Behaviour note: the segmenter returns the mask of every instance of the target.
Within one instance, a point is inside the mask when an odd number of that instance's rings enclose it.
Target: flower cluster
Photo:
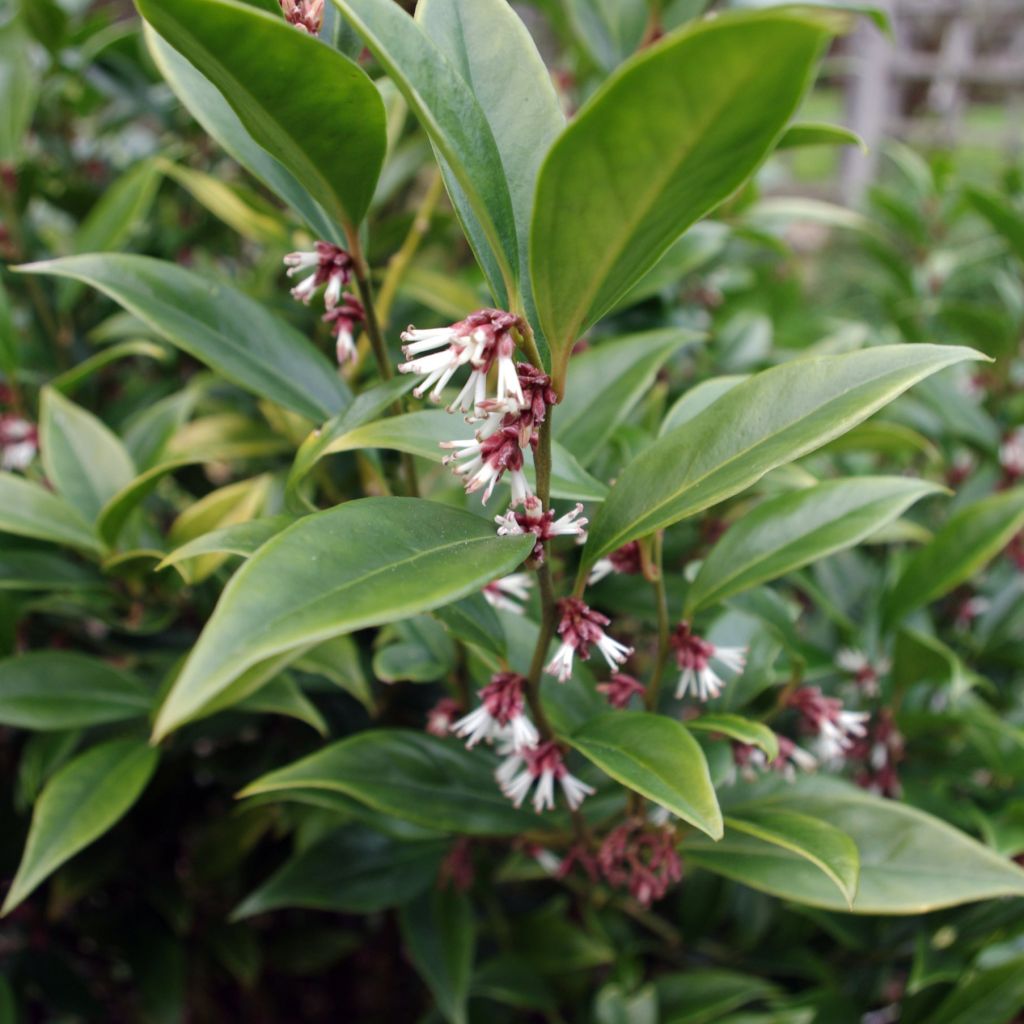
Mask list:
[[[857,737],[848,750],[848,758],[861,762],[854,779],[861,787],[890,798],[898,798],[902,791],[897,766],[904,756],[904,739],[895,724],[891,711],[883,708],[871,722],[865,735]]]
[[[646,691],[645,686],[632,676],[619,672],[614,672],[610,677],[609,681],[597,684],[596,690],[604,695],[611,706],[617,709],[625,709],[634,695],[643,697]]]
[[[837,698],[824,696],[818,687],[801,687],[789,696],[788,705],[800,714],[802,727],[806,733],[816,736],[818,757],[825,762],[843,761],[857,740],[863,738],[867,732],[865,724],[870,717],[869,713],[844,710],[842,701]]]
[[[724,681],[711,666],[712,659],[733,673],[741,673],[746,665],[745,648],[717,646],[694,633],[688,622],[684,621],[677,626],[670,639],[670,644],[675,653],[677,666],[682,670],[675,696],[680,699],[690,693],[703,702],[719,696],[724,685]]]
[[[279,0],[280,7],[288,23],[312,35],[317,35],[322,27],[324,6],[324,0]]]
[[[38,450],[38,431],[35,425],[22,417],[12,414],[2,414],[0,418],[0,468],[5,471],[23,471],[31,464]]]
[[[598,560],[593,567],[588,578],[588,585],[593,585],[612,573],[636,575],[642,573],[642,561],[639,541],[632,541],[621,547],[606,557]]]
[[[557,781],[570,808],[576,811],[587,795],[593,795],[595,790],[570,773],[565,765],[563,752],[555,741],[546,741],[535,747],[518,751],[507,751],[508,755],[496,772],[496,777],[502,792],[518,809],[533,788],[532,804],[538,813],[546,809],[554,809],[554,786]]]
[[[653,827],[642,821],[632,820],[618,826],[605,837],[597,852],[597,867],[610,885],[626,889],[640,905],[647,906],[664,897],[670,887],[682,878],[682,865],[676,849],[675,831],[670,827]]]
[[[511,536],[532,534],[537,538],[531,556],[536,564],[541,564],[544,558],[544,544],[556,536],[573,536],[580,545],[587,539],[586,527],[589,521],[582,516],[583,504],[578,502],[571,511],[556,519],[553,509],[544,510],[540,499],[532,495],[523,502],[522,511],[511,507],[504,515],[495,517],[498,536]]]
[[[529,593],[533,582],[531,576],[526,573],[513,573],[485,585],[483,592],[483,596],[492,607],[519,615],[524,613],[524,606],[529,597]]]
[[[539,740],[539,733],[525,712],[524,688],[526,681],[523,676],[510,672],[499,672],[492,676],[491,682],[480,691],[481,705],[472,712],[452,724],[451,729],[458,736],[465,739],[467,748],[471,748],[481,741],[492,742],[496,739],[509,740],[513,752],[518,753],[536,746]]]
[[[563,682],[570,678],[573,670],[574,656],[578,655],[584,661],[589,659],[591,646],[596,646],[604,657],[609,667],[614,670],[624,663],[633,652],[633,648],[616,641],[603,628],[611,623],[609,618],[593,610],[579,598],[570,597],[559,600],[558,605],[560,619],[557,630],[562,642],[545,670]]]
[[[864,652],[856,649],[848,648],[841,648],[836,654],[836,663],[839,668],[851,675],[856,683],[867,696],[876,696],[879,692],[879,679],[888,672],[891,666],[887,658],[881,657],[872,662]]]
[[[342,248],[332,243],[317,241],[313,250],[292,252],[283,258],[289,277],[309,272],[291,291],[293,298],[307,305],[323,286],[326,313],[321,319],[329,324],[336,341],[336,353],[339,366],[353,359],[356,354],[354,335],[356,327],[365,319],[365,308],[356,297],[343,291],[352,279],[353,263],[351,256]],[[282,0],[282,6],[288,3],[297,8],[305,9],[314,5],[296,0]]]

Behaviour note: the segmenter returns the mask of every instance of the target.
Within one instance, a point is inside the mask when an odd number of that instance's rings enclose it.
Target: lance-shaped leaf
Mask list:
[[[978,572],[1024,528],[1024,486],[990,496],[959,510],[935,535],[933,539],[915,552],[905,566],[885,605],[888,619],[894,623],[913,610],[943,596]]]
[[[771,762],[779,756],[778,737],[771,728],[760,722],[739,715],[728,713],[707,713],[687,721],[687,728],[691,731],[698,731],[727,737],[741,743],[757,747],[763,751]]]
[[[923,497],[945,490],[932,482],[898,477],[858,477],[828,482],[766,500],[732,525],[707,556],[686,597],[684,617],[690,618],[696,611],[858,543],[900,516],[909,506]]]
[[[566,361],[576,339],[638,281],[687,228],[733,193],[768,155],[812,81],[818,55],[843,19],[823,12],[791,11],[724,16],[692,25],[635,56],[607,81],[556,141],[540,173],[531,236],[530,262],[535,302],[556,369]]]
[[[112,827],[137,800],[155,770],[158,752],[139,739],[117,739],[92,748],[61,769],[47,784],[35,805],[27,842],[17,873],[0,912],[7,914],[28,896],[57,868]]]
[[[655,802],[715,839],[719,839],[723,832],[722,819],[707,763],[699,745],[680,722],[665,716],[643,712],[616,711],[600,715],[565,737],[566,741],[614,779]]]
[[[402,94],[432,141],[451,199],[477,256],[500,302],[506,300],[505,288],[515,286],[519,264],[513,210],[501,157],[489,124],[469,86],[420,25],[392,0],[333,0],[344,16],[351,22]]]
[[[699,836],[687,837],[681,851],[688,864],[705,868],[765,892],[802,904],[853,913],[891,915],[914,914],[1000,896],[1024,896],[1024,870],[941,820],[915,808],[870,794],[839,779],[818,777],[774,784],[773,791],[747,803],[727,807],[728,814],[738,817],[788,811],[815,818],[851,836],[860,854],[859,884],[851,909],[832,881],[801,855],[749,835],[730,834],[716,845]]]
[[[103,292],[171,343],[243,388],[278,403],[317,423],[340,411],[350,400],[349,391],[329,362],[301,333],[265,310],[264,306],[233,288],[170,263],[144,256],[123,254],[80,255],[17,267],[20,273],[48,274],[79,280]]]
[[[356,629],[394,621],[455,601],[514,569],[530,550],[530,537],[496,538],[492,524],[472,514],[418,499],[371,498],[351,502],[304,518],[269,541],[232,578],[161,709],[154,730],[158,737],[201,713],[246,670],[274,656],[310,646]]]
[[[69,503],[38,484],[10,473],[0,472],[0,530],[18,536],[29,537],[77,548],[93,553],[97,553],[102,549],[98,537]]]
[[[121,441],[101,420],[51,388],[44,388],[41,394],[40,409],[40,448],[42,461],[48,478],[58,492],[89,522],[94,522],[106,501],[132,481],[136,472],[131,458]]]
[[[512,835],[545,825],[532,811],[517,809],[501,794],[493,778],[494,758],[479,750],[470,751],[448,741],[424,733],[391,729],[378,729],[358,734],[333,744],[293,764],[265,775],[248,786],[240,795],[244,797],[276,793],[286,796],[290,791],[320,791],[340,793],[385,814],[434,829],[476,835]]]
[[[963,347],[916,344],[878,347],[837,356],[804,357],[759,373],[728,391],[700,413],[660,437],[625,468],[597,514],[585,552],[583,572],[599,558],[632,540],[700,512],[747,488],[770,470],[799,458],[850,429],[923,378],[962,360],[985,358],[973,350]]]
[[[514,215],[523,288],[528,288],[528,239],[538,172],[551,143],[564,127],[565,118],[550,75],[526,27],[507,0],[420,0],[416,8],[416,19],[463,77],[476,99],[492,131],[507,180]]]
[[[197,68],[221,92],[253,139],[288,169],[330,215],[352,232],[360,224],[371,201],[386,151],[385,110],[379,93],[366,74],[354,62],[308,33],[296,31],[283,20],[232,0],[138,0],[137,8],[163,38]]]
[[[298,181],[292,173],[254,140],[220,92],[188,61],[154,31],[150,25],[144,25],[146,43],[155,64],[178,99],[209,135],[238,163],[263,183],[304,220],[318,238],[341,244],[345,242],[344,234]]]

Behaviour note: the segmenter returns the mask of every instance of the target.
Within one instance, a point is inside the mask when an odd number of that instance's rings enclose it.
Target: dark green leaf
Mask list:
[[[955,989],[929,1016],[928,1024],[1006,1024],[1017,1019],[1024,1002],[1024,956],[1018,956],[995,967],[970,972],[960,979]]]
[[[381,728],[349,737],[289,766],[263,776],[244,790],[240,796],[313,789],[339,792],[386,814],[431,828],[474,835],[513,835],[543,826],[549,819],[540,819],[529,811],[515,809],[499,790],[493,777],[494,759],[481,751],[467,751],[452,740],[445,740],[423,733]]]
[[[762,372],[733,388],[700,413],[664,435],[646,449],[622,472],[595,518],[585,552],[584,571],[598,559],[631,540],[695,514],[747,488],[770,470],[789,463],[845,432],[923,378],[961,360],[979,358],[974,350],[959,347],[918,344],[879,347],[837,356],[804,357]]]
[[[22,902],[58,867],[111,828],[138,799],[156,768],[158,752],[141,740],[117,739],[95,746],[65,766],[47,783],[36,804],[26,845],[17,873],[0,912],[6,915]]]
[[[350,825],[330,833],[308,848],[294,855],[235,909],[231,919],[238,920],[277,909],[298,907],[355,914],[373,913],[406,903],[433,883],[444,849],[443,842],[417,843],[401,842],[365,828]]]
[[[138,680],[98,659],[70,652],[49,651],[28,653],[0,662],[0,724],[35,730],[59,730],[81,728],[145,715],[153,703],[152,695]]]
[[[347,387],[327,360],[302,334],[266,311],[262,305],[233,288],[173,264],[143,256],[120,254],[74,256],[21,266],[18,272],[55,275],[79,280],[103,292],[166,339],[238,385],[317,422],[335,414],[351,400]]]
[[[253,139],[289,170],[334,219],[353,232],[361,222],[370,203],[386,150],[385,113],[380,94],[365,73],[346,57],[309,34],[295,30],[281,19],[230,0],[137,0],[140,12],[161,36],[192,63],[221,93]]]
[[[417,499],[371,498],[351,502],[304,518],[269,541],[232,578],[159,713],[154,733],[159,737],[198,714],[248,668],[282,652],[295,651],[360,628],[394,621],[459,599],[516,567],[530,549],[531,537],[496,538],[491,524],[469,513]]]
[[[931,482],[898,477],[858,477],[831,481],[769,499],[735,522],[709,553],[686,597],[684,617],[689,618],[699,609],[711,605],[863,541],[902,514],[913,503],[944,488]]]

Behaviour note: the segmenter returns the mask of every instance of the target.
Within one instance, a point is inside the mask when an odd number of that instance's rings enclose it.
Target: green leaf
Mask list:
[[[62,768],[45,786],[35,806],[26,846],[17,873],[3,905],[0,915],[6,915],[26,898],[54,871],[75,854],[109,830],[138,799],[156,768],[158,752],[141,740],[117,739],[95,746]]]
[[[467,897],[451,888],[441,889],[435,888],[401,909],[399,919],[403,940],[415,967],[431,991],[439,1011],[450,1024],[468,1024],[468,1002],[476,943],[476,927],[472,907]]]
[[[781,150],[822,145],[833,146],[854,145],[866,153],[868,148],[864,140],[854,131],[843,126],[814,122],[794,124],[788,127],[778,142],[777,149]]]
[[[976,1024],[983,1021],[987,1024],[1008,1024],[1017,1019],[1024,1001],[1024,956],[1018,956],[997,966],[980,970],[975,969],[963,976],[948,997],[930,1012],[927,1024]]]
[[[858,477],[831,481],[766,500],[732,524],[705,559],[685,599],[684,618],[690,618],[699,610],[849,547],[854,546],[900,516],[908,507],[925,496],[945,490],[932,482],[899,477]]]
[[[600,344],[573,359],[573,384],[559,404],[552,421],[555,438],[585,466],[590,463],[613,432],[629,415],[635,405],[649,390],[658,372],[672,353],[685,344],[700,340],[703,335],[679,327],[643,332]]]
[[[772,729],[762,723],[732,713],[707,713],[686,721],[687,730],[721,734],[744,744],[759,747],[772,762],[779,754],[778,738]]]
[[[40,452],[46,475],[59,494],[73,506],[87,522],[95,522],[105,502],[134,479],[136,472],[130,456],[122,443],[103,422],[53,389],[44,387],[40,395]]]
[[[347,825],[295,854],[237,907],[230,917],[235,921],[282,908],[304,908],[354,914],[371,914],[406,903],[433,884],[446,844],[435,842],[402,842],[363,827]]]
[[[32,47],[19,17],[13,17],[0,26],[0,95],[4,98],[0,110],[0,161],[18,166],[26,134],[35,109],[38,92],[38,75],[32,61]]]
[[[314,647],[294,663],[294,667],[299,671],[325,678],[352,696],[372,713],[374,709],[373,693],[363,670],[358,646],[351,636],[340,636]]]
[[[366,74],[352,61],[308,33],[297,31],[279,18],[229,0],[137,0],[139,11],[162,37],[200,71],[221,92],[253,139],[288,169],[300,184],[350,233],[358,227],[368,209],[384,159],[386,147],[385,113],[380,94]]]
[[[791,811],[816,818],[850,835],[859,850],[861,867],[858,890],[852,906],[853,913],[891,915],[915,914],[999,896],[1024,895],[1024,871],[963,833],[921,810],[870,794],[838,779],[819,777],[778,784],[775,792],[763,794],[749,804],[736,804],[727,808],[732,815],[781,811]],[[696,836],[686,839],[681,850],[687,863],[719,873],[754,888],[794,902],[843,912],[849,909],[833,884],[815,867],[797,855],[750,836],[731,835],[716,845]]]
[[[422,0],[416,6],[416,17],[429,37],[447,57],[469,87],[489,125],[500,156],[511,199],[517,237],[520,279],[524,288],[528,287],[528,238],[537,178],[541,164],[551,144],[566,122],[549,73],[525,25],[506,0]],[[525,296],[529,309],[532,297]]]
[[[156,566],[158,570],[197,558],[213,554],[238,555],[246,558],[251,555],[274,536],[297,520],[293,515],[281,514],[232,525],[213,530],[182,545],[172,551]]]
[[[665,716],[643,712],[615,711],[596,716],[564,739],[614,779],[653,801],[717,840],[723,833],[723,822],[705,758],[698,744],[681,723]]]
[[[1024,262],[1024,216],[1008,202],[1006,198],[992,191],[969,185],[965,190],[965,196],[972,206],[1009,245],[1013,252],[1020,261]]]
[[[305,723],[319,733],[321,737],[326,737],[330,731],[325,719],[316,706],[300,688],[294,678],[286,674],[282,674],[262,685],[254,692],[232,705],[232,709],[241,712],[268,714],[292,718]]]
[[[469,513],[418,499],[371,498],[354,501],[304,518],[269,541],[233,576],[159,713],[154,733],[158,738],[195,716],[247,669],[276,654],[308,646],[360,628],[395,621],[457,600],[516,567],[529,552],[531,537],[496,538],[491,524]]]
[[[956,512],[928,543],[917,549],[907,562],[885,605],[887,618],[891,622],[897,622],[912,611],[947,594],[958,585],[970,579],[1001,551],[1024,526],[1024,487],[1018,487],[980,500]]]
[[[138,680],[98,659],[71,652],[42,651],[28,653],[0,662],[0,724],[26,729],[44,731],[82,728],[142,716],[148,712],[153,702],[152,695]]]
[[[820,869],[837,887],[851,908],[857,889],[859,874],[859,851],[852,838],[834,826],[802,813],[787,810],[747,808],[741,816],[725,816],[726,829],[738,831],[795,853]]]
[[[792,462],[850,429],[924,377],[965,359],[982,358],[973,350],[959,347],[917,344],[879,347],[836,356],[803,357],[762,372],[737,385],[694,417],[664,434],[624,469],[594,520],[581,571],[585,572],[593,562],[629,541],[696,514],[747,488],[773,468]]]
[[[336,437],[329,445],[318,452],[317,458],[331,453],[368,448],[381,448],[405,452],[438,462],[450,453],[440,447],[441,442],[472,436],[472,427],[466,425],[460,417],[455,417],[442,410],[430,409],[373,421]],[[571,454],[555,441],[551,449],[553,458],[551,492],[554,497],[586,501],[601,501],[608,492],[605,485],[585,471]],[[528,464],[525,469],[528,477],[532,476],[532,466]],[[308,460],[303,458],[303,469],[308,472]]]
[[[261,304],[229,286],[170,263],[143,256],[121,254],[74,256],[17,267],[20,273],[49,274],[79,280],[103,292],[170,342],[243,388],[278,403],[317,423],[337,412],[350,401],[349,390],[328,361],[301,333],[267,312]]]
[[[540,827],[555,817],[541,821],[531,812],[514,808],[500,792],[493,777],[494,758],[480,751],[471,751],[449,741],[423,733],[391,729],[378,729],[351,736],[291,765],[265,775],[245,788],[240,797],[295,790],[320,790],[338,792],[383,813],[430,828],[469,835],[513,835]]]
[[[113,344],[101,350],[52,379],[49,386],[65,395],[69,395],[79,388],[90,376],[109,365],[123,358],[144,357],[166,364],[172,357],[172,351],[161,344],[141,339],[136,339]]]
[[[71,242],[72,250],[76,254],[114,251],[122,248],[140,226],[146,223],[160,184],[161,175],[154,160],[145,160],[136,164],[115,181],[102,195],[76,230]],[[71,308],[80,296],[83,287],[80,282],[64,280],[58,289],[58,308],[65,311]]]
[[[90,569],[55,552],[44,550],[14,550],[0,546],[0,590],[49,590],[74,591],[104,589],[106,584],[102,577]]]
[[[100,552],[101,546],[97,536],[70,504],[41,486],[10,473],[0,472],[0,531],[70,546],[95,554]]]
[[[836,25],[835,17],[803,11],[756,15],[726,15],[690,26],[638,54],[613,75],[573,120],[554,145],[540,173],[531,236],[530,264],[536,304],[558,378],[578,337],[638,281],[687,228],[733,193],[767,156],[812,81],[817,58]]]
[[[208,134],[236,161],[264,184],[304,220],[318,238],[341,244],[345,241],[344,234],[306,190],[286,168],[252,138],[222,94],[194,67],[148,25],[144,25],[145,40],[155,64],[176,96]]]
[[[514,290],[519,262],[512,204],[499,150],[485,116],[471,89],[422,27],[392,0],[333,0],[344,16],[351,22],[402,94],[432,141],[454,207],[499,302],[504,302]]]
[[[454,636],[486,653],[502,658],[506,656],[506,645],[503,627],[494,610],[482,594],[473,594],[455,603],[436,609],[433,613],[436,618],[447,627]]]
[[[573,31],[592,60],[606,72],[610,71],[640,47],[650,16],[647,4],[642,0],[564,0],[568,18]]]
[[[699,383],[689,389],[675,402],[666,415],[659,430],[659,437],[689,421],[735,387],[749,379],[749,374],[714,377]]]
[[[656,981],[659,1005],[663,1015],[663,1024],[706,1024],[724,1019],[722,1015],[755,1001],[770,999],[779,995],[779,989],[771,983],[760,978],[732,971],[713,969],[691,969],[684,972],[659,976]]]

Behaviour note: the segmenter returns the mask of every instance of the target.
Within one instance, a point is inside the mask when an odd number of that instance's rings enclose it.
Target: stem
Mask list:
[[[435,209],[443,193],[443,182],[439,170],[435,169],[427,190],[417,209],[408,233],[401,247],[390,259],[377,299],[376,308],[379,322],[386,326],[389,321],[392,304],[402,279],[412,259],[429,229]]]
[[[669,616],[663,568],[663,532],[658,530],[654,538],[653,564],[654,576],[652,583],[654,587],[657,605],[658,631],[658,645],[655,665],[645,697],[645,702],[648,712],[657,709],[659,694],[669,649]]]
[[[392,379],[394,372],[379,323],[372,284],[370,280],[368,268],[362,252],[357,230],[353,229],[346,231],[357,289],[365,311],[365,329],[381,376],[384,381]],[[407,495],[414,497],[419,496],[418,480],[412,455],[403,452],[400,457],[406,481]],[[401,402],[396,400],[391,407],[392,415],[401,415],[403,411]]]

